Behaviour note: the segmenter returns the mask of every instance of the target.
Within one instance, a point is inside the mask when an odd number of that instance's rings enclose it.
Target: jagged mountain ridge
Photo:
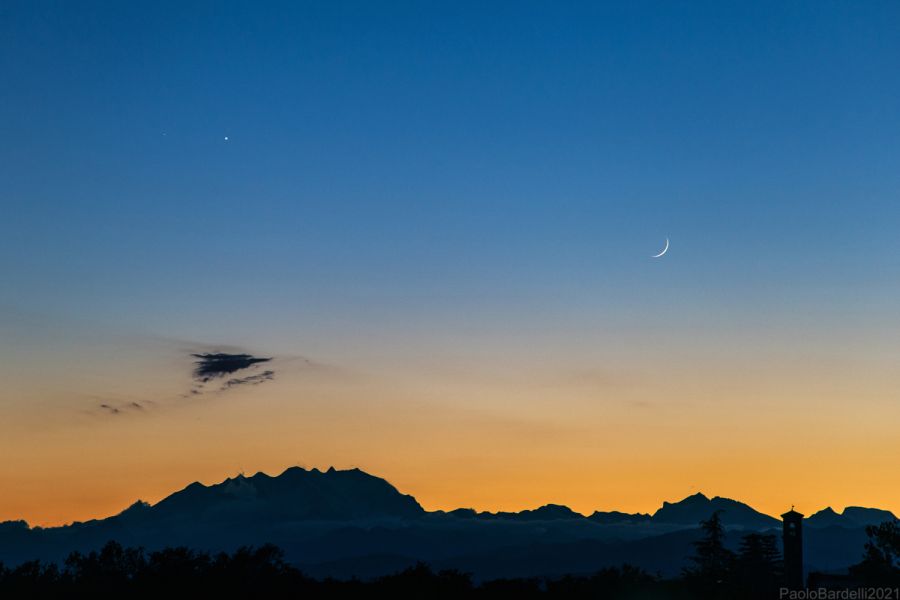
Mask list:
[[[652,515],[652,520],[656,522],[691,525],[708,518],[713,512],[718,512],[725,526],[740,527],[751,529],[763,529],[780,527],[781,521],[757,511],[748,505],[731,499],[716,496],[711,499],[701,493],[697,493],[675,503],[664,502],[662,507]]]
[[[195,483],[167,497],[151,508],[151,512],[161,515],[191,515],[197,517],[232,518],[238,516],[263,514],[267,520],[288,519],[357,519],[373,517],[415,518],[426,513],[412,496],[402,494],[385,480],[368,474],[358,469],[320,471],[316,469],[306,470],[299,467],[293,467],[274,477],[261,472],[251,477],[238,476],[212,486]]]
[[[148,548],[182,545],[211,551],[232,550],[239,546],[273,542],[285,549],[288,559],[312,573],[358,575],[373,565],[397,564],[377,557],[394,556],[407,562],[421,560],[441,565],[461,565],[485,576],[518,567],[496,560],[486,561],[477,569],[479,557],[500,555],[535,555],[521,563],[521,575],[539,575],[550,563],[541,556],[563,553],[555,561],[562,570],[566,564],[604,566],[615,557],[632,556],[637,565],[675,574],[683,567],[699,522],[719,510],[732,540],[749,530],[772,530],[781,526],[779,521],[735,500],[695,494],[677,502],[667,502],[653,514],[596,511],[588,517],[556,503],[530,510],[494,513],[463,509],[448,511],[425,511],[412,496],[403,494],[388,482],[359,470],[307,470],[294,467],[275,477],[260,472],[250,477],[238,476],[213,485],[192,484],[153,505],[138,501],[116,516],[53,528],[31,528],[23,521],[0,522],[0,562],[12,564],[37,558],[60,561],[70,552],[95,549],[111,539]],[[810,517],[810,564],[835,569],[857,562],[866,535],[862,523],[893,515],[885,510],[850,508],[841,515],[825,510]],[[593,548],[589,558],[577,554],[584,548]],[[829,540],[818,549],[815,539]]]
[[[338,470],[333,467],[325,470],[291,467],[275,477],[261,472],[249,477],[240,475],[209,486],[195,482],[152,505],[139,500],[121,513],[110,518],[133,522],[154,518],[188,517],[194,519],[209,519],[264,516],[269,520],[316,520],[320,519],[351,520],[382,517],[411,519],[431,515],[444,515],[462,519],[539,521],[583,519],[602,524],[647,523],[694,526],[718,511],[726,526],[753,529],[780,528],[780,520],[760,512],[742,502],[718,496],[710,498],[702,493],[696,493],[676,502],[666,502],[652,514],[615,511],[596,511],[588,516],[557,503],[520,511],[480,512],[470,508],[427,512],[412,495],[403,494],[387,481],[358,469]],[[806,518],[805,522],[812,527],[838,526],[860,527],[896,518],[889,510],[848,506],[841,514],[828,507]],[[24,521],[0,522],[0,529],[28,527]]]
[[[840,513],[834,511],[830,506],[811,515],[805,519],[805,524],[811,527],[825,528],[834,526],[845,528],[864,527],[870,525],[876,525],[885,521],[897,519],[893,513],[882,509],[848,506]]]

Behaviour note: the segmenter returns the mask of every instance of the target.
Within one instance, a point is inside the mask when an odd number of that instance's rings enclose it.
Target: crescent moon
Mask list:
[[[657,254],[652,256],[652,258],[657,258],[661,257],[666,254],[669,248],[669,238],[666,238],[665,245],[665,246],[661,252]]]

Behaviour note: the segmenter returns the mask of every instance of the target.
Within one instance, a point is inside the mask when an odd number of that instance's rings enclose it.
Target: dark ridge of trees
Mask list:
[[[142,548],[126,548],[111,540],[101,550],[83,554],[75,551],[65,560],[64,567],[32,561],[11,569],[0,566],[0,598],[159,598],[168,595],[205,597],[215,594],[226,597],[295,597],[314,582],[284,561],[281,549],[270,545],[255,548],[243,547],[231,554],[223,553],[212,555],[182,547],[170,548],[148,553]]]
[[[284,561],[282,551],[275,546],[243,547],[232,553],[211,554],[180,547],[148,552],[141,548],[127,548],[112,540],[96,552],[70,554],[62,567],[37,561],[28,562],[13,568],[0,567],[0,598],[54,599],[59,598],[103,598],[156,599],[169,597],[226,598],[358,598],[383,597],[409,599],[489,598],[526,600],[530,598],[575,598],[636,600],[641,598],[678,599],[691,597],[675,582],[663,580],[635,567],[608,568],[586,576],[571,575],[555,579],[534,578],[502,579],[475,584],[469,574],[454,570],[435,571],[423,562],[399,572],[369,581],[315,580]]]
[[[214,554],[178,547],[149,552],[141,548],[128,548],[111,541],[96,552],[70,554],[62,566],[33,560],[9,569],[0,563],[0,598],[103,598],[156,599],[169,597],[228,598],[356,598],[385,597],[419,599],[480,598],[573,598],[623,600],[658,599],[748,599],[777,598],[783,582],[781,556],[775,534],[751,533],[743,537],[736,552],[724,546],[724,529],[717,513],[701,524],[703,535],[696,543],[692,564],[680,578],[665,579],[629,565],[603,569],[589,575],[570,575],[554,578],[521,578],[499,579],[475,584],[469,574],[455,570],[435,571],[424,562],[370,581],[314,580],[285,561],[281,549],[271,545],[239,548],[232,553]],[[866,528],[869,536],[862,562],[852,568],[846,580],[848,586],[875,585],[894,587],[900,585],[900,525],[896,521]]]
[[[691,598],[678,582],[663,580],[635,567],[625,565],[620,568],[609,568],[603,569],[590,576],[579,576],[571,575],[545,581],[545,596],[556,598],[594,599],[599,598],[642,598]]]

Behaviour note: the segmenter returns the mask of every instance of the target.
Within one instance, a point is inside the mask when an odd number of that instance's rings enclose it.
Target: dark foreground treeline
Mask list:
[[[279,548],[269,545],[213,555],[180,547],[148,552],[141,548],[126,548],[115,542],[109,542],[98,552],[71,554],[63,565],[33,561],[9,569],[0,565],[0,598],[157,598],[174,597],[275,598],[395,597],[404,598],[515,598],[672,599],[757,599],[781,597],[779,590],[783,584],[782,563],[775,536],[755,533],[745,536],[737,553],[723,546],[724,532],[717,514],[703,523],[704,537],[696,543],[692,564],[679,578],[663,579],[633,567],[607,568],[590,575],[496,580],[475,584],[469,575],[455,570],[435,572],[424,564],[369,581],[314,580],[286,562]],[[849,585],[900,586],[900,528],[893,522],[870,528],[863,561],[851,570]]]

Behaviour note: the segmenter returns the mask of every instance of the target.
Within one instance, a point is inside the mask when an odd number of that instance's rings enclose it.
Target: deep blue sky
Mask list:
[[[739,319],[759,306],[774,319],[785,306],[867,305],[897,288],[900,77],[900,11],[896,2],[778,2],[497,3],[169,3],[6,2],[0,10],[0,189],[4,209],[0,229],[1,302],[8,308],[108,322],[149,332],[200,337],[220,330],[226,315],[251,331],[364,321],[386,323],[511,318],[510,325],[570,314],[653,319],[655,306],[648,296],[664,296],[687,312]],[[646,261],[669,236],[673,246],[664,263]]]

